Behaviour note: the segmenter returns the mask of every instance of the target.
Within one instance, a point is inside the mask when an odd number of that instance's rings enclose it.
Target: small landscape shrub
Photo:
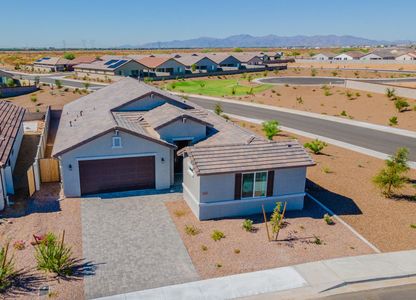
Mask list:
[[[67,276],[72,274],[72,271],[76,261],[72,256],[72,252],[70,248],[64,243],[65,233],[64,231],[62,236],[61,241],[58,241],[56,236],[52,233],[47,233],[45,237],[41,241],[38,245],[35,246],[35,256],[37,263],[37,268],[41,270],[54,273],[61,276]]]
[[[324,167],[323,170],[324,173],[329,174],[333,173],[330,169],[329,167]]]
[[[211,235],[211,237],[214,241],[218,241],[224,238],[225,238],[225,234],[222,232],[218,230],[214,230]]]
[[[367,93],[367,97],[370,98],[373,96],[371,95],[373,94]]]
[[[205,245],[201,245],[201,250],[203,251],[207,251],[208,249],[209,248]]]
[[[240,252],[240,249],[236,249],[238,248],[234,249],[234,253],[237,254],[241,253]]]
[[[393,87],[392,89],[388,88],[386,90],[386,95],[389,99],[394,100],[396,96],[395,91],[395,90]]]
[[[315,69],[311,69],[311,76],[314,77],[317,75],[317,70]]]
[[[329,91],[331,90],[325,90],[324,93],[325,96],[330,96],[333,94]]]
[[[305,103],[303,101],[303,98],[300,96],[298,97],[296,97],[296,99],[297,103],[301,104]]]
[[[327,213],[325,214],[324,214],[323,218],[327,225],[333,225],[334,223],[334,221],[332,217]]]
[[[8,259],[8,254],[9,246],[8,244],[4,247],[0,248],[0,293],[4,291],[10,287],[13,283],[13,280],[16,275],[16,272],[14,266],[14,262],[13,257],[12,257]]]
[[[304,147],[309,149],[315,154],[321,154],[323,149],[327,146],[327,143],[324,142],[317,139],[316,139],[312,141],[304,144]]]
[[[25,241],[21,240],[18,240],[14,242],[13,247],[14,249],[19,250],[24,250],[26,248]]]
[[[274,136],[278,135],[281,130],[279,128],[279,122],[276,120],[270,120],[262,123],[262,129],[266,136],[269,140],[272,140]]]
[[[218,263],[217,263],[214,265],[218,268],[221,268],[222,266],[222,264]]]
[[[347,116],[347,114],[345,110],[344,110],[339,114],[342,116]]]
[[[416,229],[416,224],[412,224],[409,226],[413,229]]]
[[[249,219],[245,219],[242,224],[242,228],[247,231],[249,232],[253,230],[253,221]]]
[[[397,112],[402,112],[410,106],[408,102],[405,99],[401,98],[396,98],[396,101],[395,99],[394,104],[396,108],[399,111]]]
[[[322,241],[318,236],[314,236],[314,238],[313,243],[317,245],[322,245],[323,242]]]
[[[389,126],[394,126],[398,124],[398,120],[397,116],[394,116],[390,118],[389,121]]]
[[[181,217],[185,215],[186,215],[186,211],[184,210],[178,210],[180,209],[176,210],[175,209],[174,213],[176,217]]]
[[[185,233],[191,236],[194,236],[200,233],[200,230],[193,225],[185,225]]]
[[[33,103],[37,102],[37,96],[36,95],[32,95],[31,94],[30,99]]]

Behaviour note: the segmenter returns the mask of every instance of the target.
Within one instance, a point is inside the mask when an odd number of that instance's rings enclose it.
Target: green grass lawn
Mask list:
[[[262,84],[250,85],[246,83],[241,82],[241,80],[233,79],[220,79],[218,80],[202,80],[180,81],[171,83],[166,86],[167,89],[173,91],[194,94],[199,94],[211,96],[238,96],[250,94],[255,94],[269,89],[273,85]]]

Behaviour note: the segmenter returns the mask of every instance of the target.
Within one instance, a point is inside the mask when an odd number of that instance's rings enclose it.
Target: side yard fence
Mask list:
[[[36,155],[34,161],[32,165],[28,170],[28,181],[29,191],[30,197],[36,191],[40,191],[41,183],[44,182],[54,182],[59,181],[59,165],[57,160],[52,158],[45,158],[45,152],[47,145],[48,136],[50,124],[51,116],[51,109],[48,105],[45,115],[44,120],[44,127],[40,137],[39,143],[37,147]]]
[[[34,92],[38,90],[38,87],[35,85],[31,85],[33,86],[29,86],[9,87],[0,87],[0,98],[5,97],[13,97],[30,93]]]
[[[365,91],[370,92],[385,94],[387,89],[387,88],[394,89],[397,96],[409,98],[414,99],[416,99],[416,89],[409,88],[391,85],[386,84],[382,84],[367,82],[351,80],[346,80],[345,83],[345,87],[347,88]]]

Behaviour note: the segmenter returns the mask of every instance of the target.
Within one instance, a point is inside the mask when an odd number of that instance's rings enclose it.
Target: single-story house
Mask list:
[[[349,52],[342,53],[333,57],[333,60],[358,60],[362,58],[365,54],[359,51],[347,51]]]
[[[92,63],[80,64],[74,66],[75,74],[79,77],[90,77],[97,78],[105,80],[112,76],[120,76],[139,77],[144,72],[145,66],[130,58],[118,58],[116,59],[102,60],[96,61]]]
[[[398,61],[416,61],[416,52],[407,52],[409,53],[405,53],[400,55],[395,58]]]
[[[283,52],[265,52],[263,51],[256,54],[261,57],[264,62],[267,62],[276,60],[280,60],[283,56]]]
[[[237,59],[234,55],[232,55],[225,53],[210,53],[205,56],[207,57],[216,63],[218,66],[223,67],[235,68],[239,69],[241,66],[241,61]]]
[[[333,59],[333,58],[337,55],[331,52],[322,52],[317,54],[310,57],[314,60],[323,61],[328,61]]]
[[[405,51],[394,49],[377,49],[361,57],[360,60],[394,60],[399,56],[406,53]]]
[[[244,129],[227,120],[184,99],[131,78],[126,78],[64,106],[53,150],[53,156],[59,159],[63,190],[66,197],[75,197],[106,192],[147,189],[167,190],[174,184],[176,175],[183,174],[184,198],[198,218],[205,219],[256,213],[260,213],[262,204],[270,212],[278,201],[287,201],[287,209],[302,209],[305,190],[306,167],[315,165],[309,155],[297,141],[271,142]]]
[[[86,56],[78,56],[71,60],[70,63],[71,67],[72,67],[79,64],[89,64],[101,60],[96,57]]]
[[[71,65],[71,61],[67,59],[59,57],[44,57],[37,60],[33,63],[33,67],[35,72],[60,72],[69,70],[69,69]]]
[[[23,120],[25,112],[25,109],[9,102],[5,101],[0,101],[0,210],[3,210],[8,203],[9,195],[14,194],[13,173],[16,163],[23,136]]]
[[[174,58],[167,56],[146,56],[136,61],[144,66],[144,72],[145,76],[152,76],[157,73],[165,73],[168,75],[181,75],[185,74],[186,66]]]
[[[218,66],[216,62],[215,62],[209,58],[203,55],[195,54],[176,54],[174,57],[177,61],[185,65],[187,70],[192,70],[193,66],[194,66],[196,71],[203,72],[213,72],[217,71]]]
[[[262,57],[256,53],[244,52],[240,52],[242,53],[236,53],[232,55],[237,59],[244,65],[263,65],[264,62]]]

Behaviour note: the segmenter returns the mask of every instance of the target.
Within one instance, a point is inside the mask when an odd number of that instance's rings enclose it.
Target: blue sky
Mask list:
[[[334,34],[342,35],[346,34],[375,39],[397,40],[402,39],[416,40],[416,0],[398,0],[394,1],[380,0],[262,0],[132,0],[10,0],[1,2],[0,11],[0,47],[50,46],[61,47],[80,47],[85,46],[106,47],[127,44],[136,45],[148,42],[193,38],[202,36],[221,37],[237,34],[245,33],[257,36],[271,34],[286,36],[297,35]]]

